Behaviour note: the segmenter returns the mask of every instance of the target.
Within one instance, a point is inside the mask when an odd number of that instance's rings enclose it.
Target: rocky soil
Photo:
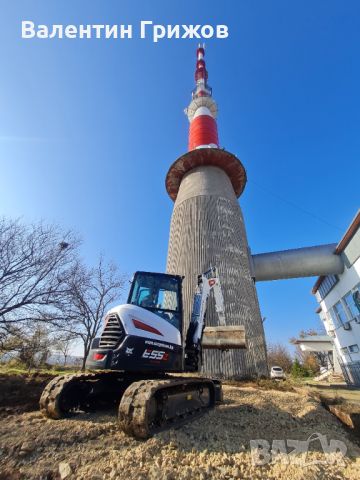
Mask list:
[[[0,480],[41,479],[77,479],[81,480],[132,479],[146,480],[207,479],[325,479],[360,478],[360,449],[339,421],[316,401],[300,390],[291,392],[261,389],[252,387],[224,386],[225,403],[210,413],[188,425],[159,434],[147,441],[137,441],[127,436],[117,429],[116,412],[108,412],[93,414],[81,414],[71,419],[54,421],[46,419],[38,411],[26,412],[8,410],[0,419]],[[344,442],[347,449],[345,457],[338,453],[324,454],[319,441],[310,442],[310,450],[307,454],[287,455],[294,448],[278,441],[277,446],[284,451],[281,455],[271,454],[267,448],[264,457],[258,456],[249,441],[259,439],[267,440],[275,449],[274,440],[306,440],[314,433],[326,435],[327,445],[331,439]]]

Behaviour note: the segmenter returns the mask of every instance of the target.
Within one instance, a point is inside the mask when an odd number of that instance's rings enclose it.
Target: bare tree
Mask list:
[[[269,345],[267,352],[268,362],[270,368],[273,366],[280,366],[286,372],[290,372],[293,363],[292,358],[287,348],[283,345],[279,343]]]
[[[47,325],[41,324],[31,325],[32,328],[23,324],[19,327],[14,325],[9,328],[7,336],[1,347],[1,353],[14,354],[16,358],[30,370],[30,369],[44,365],[47,361],[53,345],[53,337],[51,336],[51,332]]]
[[[60,227],[41,224],[25,226],[19,220],[14,221],[3,218],[0,221],[0,346],[8,344],[9,337],[12,342],[24,337],[32,338],[31,332],[42,333],[46,325],[56,328],[60,338],[78,338],[82,341],[84,350],[83,369],[93,339],[97,336],[105,312],[114,301],[119,297],[125,281],[113,263],[105,263],[101,257],[96,267],[90,269],[81,263],[78,257],[79,239],[70,231],[63,231]],[[65,349],[67,357],[69,345],[67,341]]]
[[[77,337],[74,333],[65,331],[66,332],[60,332],[60,336],[59,334],[54,342],[53,347],[54,351],[56,351],[62,354],[63,356],[63,364],[64,368],[67,364],[67,361],[70,354],[71,349],[75,340]]]
[[[46,319],[49,315],[49,310],[56,306],[62,297],[67,294],[69,276],[76,258],[79,241],[71,231],[64,231],[56,226],[47,226],[41,223],[29,226],[25,226],[18,221],[1,218],[0,223],[0,339],[5,336],[11,327],[33,320]]]
[[[89,353],[92,341],[99,333],[104,315],[114,301],[119,299],[121,295],[125,281],[125,278],[119,274],[117,267],[112,263],[105,263],[101,256],[95,268],[89,269],[79,263],[74,269],[68,285],[68,296],[63,307],[65,322],[61,322],[60,327],[62,330],[74,335],[80,339],[83,345],[84,354],[82,368],[84,370],[86,360]]]

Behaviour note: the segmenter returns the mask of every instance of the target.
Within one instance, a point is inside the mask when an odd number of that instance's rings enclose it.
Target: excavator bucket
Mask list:
[[[223,350],[232,349],[246,349],[245,326],[218,326],[216,327],[205,327],[203,332],[202,347],[205,349],[219,349]]]

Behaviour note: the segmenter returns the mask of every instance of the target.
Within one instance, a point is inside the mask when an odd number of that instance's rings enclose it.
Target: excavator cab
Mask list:
[[[138,271],[133,277],[127,303],[123,305],[119,305],[110,310],[104,318],[104,327],[99,338],[94,339],[86,364],[87,368],[94,370],[104,370],[102,369],[133,371],[152,371],[156,372],[169,371],[179,371],[183,370],[182,317],[183,312],[182,303],[182,276]]]
[[[181,332],[182,330],[182,295],[181,291],[182,277],[178,276],[159,273],[140,272],[136,272],[133,279],[127,303],[133,305],[147,309],[160,317],[175,327]]]

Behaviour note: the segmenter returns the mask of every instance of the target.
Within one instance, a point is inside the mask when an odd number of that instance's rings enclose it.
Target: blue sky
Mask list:
[[[241,159],[247,171],[248,183],[240,201],[244,213],[250,247],[254,253],[334,242],[339,240],[359,207],[360,149],[360,56],[359,1],[306,0],[296,1],[281,0],[165,1],[110,0],[32,1],[0,1],[0,60],[0,196],[1,214],[30,221],[42,219],[74,229],[85,239],[82,250],[85,259],[91,264],[101,251],[129,275],[137,269],[163,271],[165,267],[170,219],[173,205],[165,192],[164,181],[169,165],[186,151],[188,123],[182,109],[188,104],[193,86],[196,40],[168,39],[153,43],[151,37],[140,40],[137,29],[142,19],[164,24],[226,24],[229,28],[229,39],[208,39],[206,56],[210,84],[219,107],[218,127],[221,145]],[[315,299],[309,294],[315,278],[258,283],[258,291],[268,342],[286,342],[303,328],[318,327]],[[134,39],[118,40],[21,40],[21,20],[31,20],[38,24],[134,24]]]

